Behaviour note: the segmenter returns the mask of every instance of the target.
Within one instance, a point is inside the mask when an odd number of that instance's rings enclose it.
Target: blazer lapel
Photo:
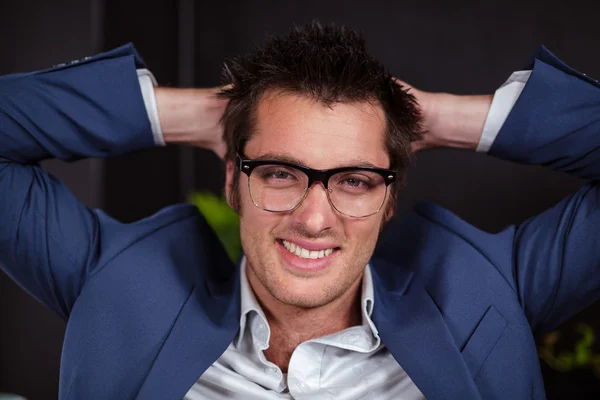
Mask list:
[[[184,305],[138,393],[136,399],[181,399],[203,373],[207,369],[219,358],[233,340],[239,329],[240,302],[239,297],[239,272],[233,280],[222,284],[217,284],[213,281],[200,279],[196,283],[188,299]]]
[[[383,276],[378,276],[376,268],[373,274],[375,301],[373,319],[382,340],[387,348],[416,385],[428,399],[459,399],[464,400],[481,399],[473,380],[461,355],[438,309],[426,289],[415,284],[410,285],[413,273],[402,272],[399,266],[393,266],[395,277],[386,277],[385,267]]]
[[[373,261],[373,278],[375,297],[373,320],[385,345],[401,366],[428,399],[450,399],[473,400],[481,398],[438,308],[424,288],[411,285],[412,273],[381,261]],[[239,267],[233,280],[221,283],[211,279],[199,279],[194,286],[137,395],[137,399],[181,399],[207,368],[219,358],[233,340],[239,329],[240,302],[239,283]]]

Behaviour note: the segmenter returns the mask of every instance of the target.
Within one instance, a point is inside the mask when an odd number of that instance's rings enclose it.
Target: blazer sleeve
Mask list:
[[[50,69],[30,73],[9,75],[0,78],[0,267],[15,281],[38,300],[66,319],[88,276],[95,266],[99,255],[99,215],[78,201],[67,188],[38,165],[39,160],[57,158],[68,161],[89,157],[102,157],[115,155],[155,146],[137,77],[136,68],[143,67],[143,62],[130,44],[112,51]]]
[[[505,276],[513,277],[519,298],[535,333],[549,330],[598,299],[600,291],[600,86],[598,82],[568,67],[543,47],[533,61],[531,76],[490,150],[491,155],[525,164],[537,164],[590,180],[588,184],[550,209],[516,227],[510,227],[500,236],[512,238],[512,261],[505,266]]]

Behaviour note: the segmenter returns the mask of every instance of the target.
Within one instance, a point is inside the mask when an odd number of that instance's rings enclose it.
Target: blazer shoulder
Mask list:
[[[97,215],[101,223],[107,225],[118,225],[125,230],[139,230],[140,232],[153,231],[169,225],[180,220],[190,218],[201,216],[196,207],[190,204],[175,204],[161,209],[152,215],[136,221],[128,223],[122,222],[111,216],[102,210],[96,209],[94,211]]]
[[[510,279],[510,268],[513,251],[515,227],[510,226],[497,233],[487,232],[469,223],[451,211],[441,206],[426,202],[420,202],[414,208],[397,223],[393,223],[387,227],[379,241],[376,252],[377,256],[397,264],[407,263],[415,268],[430,264],[435,265],[440,265],[440,260],[444,260],[443,264],[451,264],[455,261],[460,264],[459,260],[469,259],[478,264],[482,262],[492,265],[502,270],[507,279]]]
[[[488,232],[477,227],[466,221],[453,212],[439,205],[427,202],[419,202],[414,209],[414,213],[429,223],[434,225],[441,229],[445,230],[450,234],[460,238],[480,251],[485,251],[486,254],[490,255],[494,254],[499,257],[512,253],[515,226],[509,225],[499,232]]]
[[[166,207],[152,215],[134,222],[126,223],[120,221],[100,210],[94,210],[98,221],[101,248],[98,263],[100,269],[106,264],[123,252],[136,246],[143,248],[147,246],[162,246],[169,247],[172,243],[202,241],[202,237],[214,236],[210,227],[195,206],[188,204],[179,204]]]
[[[450,210],[440,205],[423,201],[416,204],[412,212],[426,223],[432,224],[455,234],[467,237],[478,237],[482,236],[489,237],[493,236],[494,234],[485,231],[471,224]]]

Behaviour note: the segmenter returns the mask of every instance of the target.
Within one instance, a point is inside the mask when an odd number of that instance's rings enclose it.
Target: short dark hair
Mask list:
[[[236,154],[243,154],[245,145],[253,133],[257,106],[261,98],[268,92],[296,93],[308,96],[327,105],[339,102],[371,102],[381,105],[386,118],[386,145],[391,162],[390,167],[398,172],[396,191],[392,192],[394,199],[404,180],[411,157],[411,143],[422,138],[420,111],[414,97],[400,85],[385,70],[383,65],[367,53],[364,37],[346,26],[324,25],[314,22],[302,27],[296,27],[288,34],[272,38],[249,54],[228,59],[223,66],[223,84],[229,85],[219,96],[230,99],[222,119],[227,150],[225,161],[235,160]],[[239,171],[235,170],[232,185],[230,202],[236,210],[239,206]]]

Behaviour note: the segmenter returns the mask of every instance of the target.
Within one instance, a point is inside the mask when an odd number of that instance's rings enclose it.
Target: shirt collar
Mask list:
[[[244,255],[240,263],[241,272],[240,270],[241,300],[240,328],[237,340],[237,346],[239,346],[244,334],[250,313],[256,313],[260,320],[268,326],[267,319],[261,307],[258,302],[252,289],[251,288],[247,278],[246,268],[247,260]]]

